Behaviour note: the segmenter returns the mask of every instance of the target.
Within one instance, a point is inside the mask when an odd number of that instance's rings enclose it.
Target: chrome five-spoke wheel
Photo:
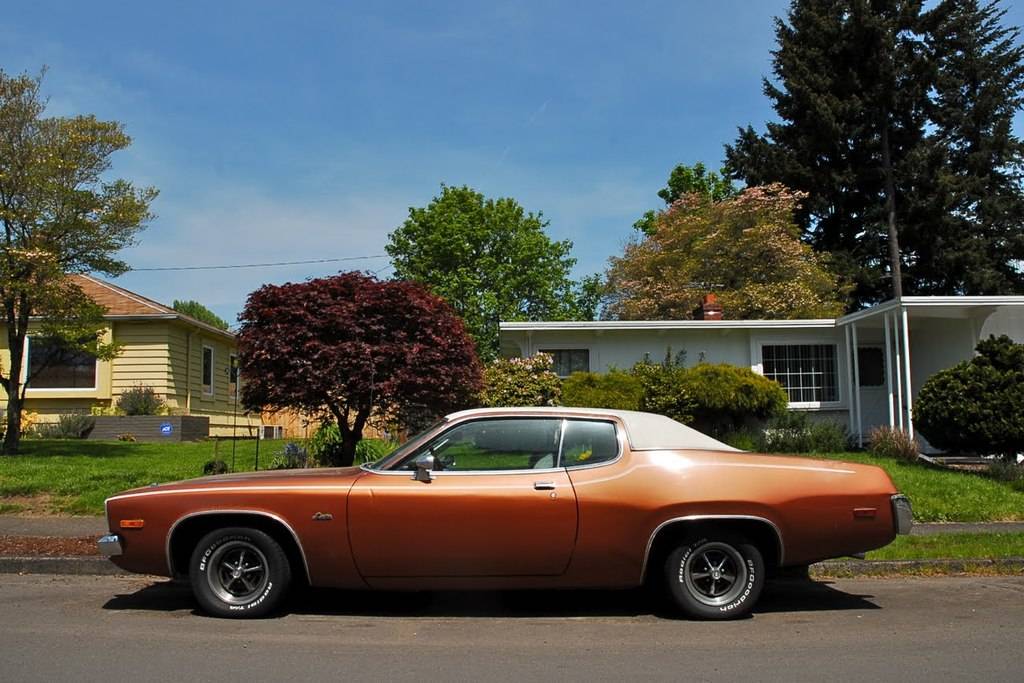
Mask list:
[[[263,553],[253,544],[247,541],[235,540],[218,547],[211,556],[209,560],[212,569],[205,573],[211,589],[219,599],[228,604],[246,604],[263,592],[268,584],[267,560]]]
[[[746,583],[748,572],[742,557],[736,549],[724,543],[716,542],[708,542],[694,550],[680,567],[680,578],[698,601],[710,606],[718,606],[728,604],[739,595]]]
[[[291,581],[291,567],[287,556],[278,541],[262,530],[240,527],[231,527],[210,531],[199,541],[192,554],[189,566],[189,574],[195,596],[205,611],[216,616],[235,617],[257,617],[269,614],[282,602]]]
[[[729,619],[748,613],[759,597],[765,581],[764,562],[759,548],[737,534],[709,529],[702,534],[684,541],[667,556],[665,567],[665,577],[669,595],[684,614],[701,619]]]

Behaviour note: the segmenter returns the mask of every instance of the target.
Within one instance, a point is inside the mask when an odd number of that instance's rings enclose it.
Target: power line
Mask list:
[[[362,256],[292,261],[243,264],[219,265],[162,267],[138,268],[132,268],[132,272],[155,271],[181,271],[235,269],[271,267],[329,263],[383,258],[387,255],[370,255]]]

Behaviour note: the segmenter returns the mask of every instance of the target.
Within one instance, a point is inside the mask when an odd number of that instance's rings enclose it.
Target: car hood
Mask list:
[[[236,473],[201,477],[162,484],[154,484],[120,492],[116,496],[162,490],[166,491],[214,487],[218,487],[227,484],[234,486],[263,486],[308,484],[313,485],[337,486],[352,481],[364,472],[358,467],[332,468],[274,470]]]

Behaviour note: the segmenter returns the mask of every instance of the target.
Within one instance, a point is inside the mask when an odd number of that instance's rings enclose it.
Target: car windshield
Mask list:
[[[445,417],[435,422],[425,429],[408,438],[403,444],[385,456],[364,466],[369,469],[376,470],[383,469],[384,464],[392,460],[401,460],[423,436],[433,431],[439,426],[447,421]]]

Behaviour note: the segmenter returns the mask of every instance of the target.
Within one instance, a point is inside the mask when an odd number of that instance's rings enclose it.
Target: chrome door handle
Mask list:
[[[534,490],[555,490],[556,486],[555,482],[551,481],[539,481],[534,483]]]

